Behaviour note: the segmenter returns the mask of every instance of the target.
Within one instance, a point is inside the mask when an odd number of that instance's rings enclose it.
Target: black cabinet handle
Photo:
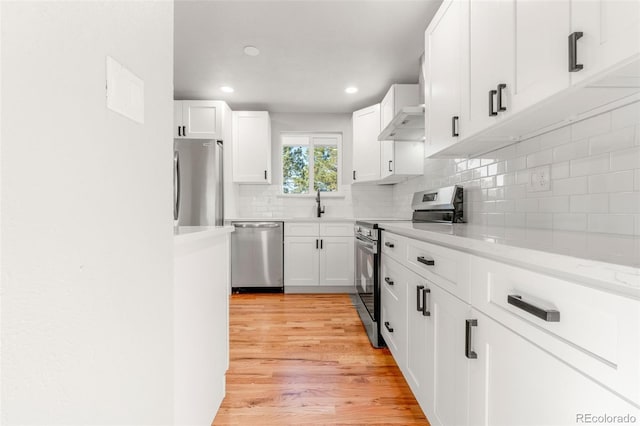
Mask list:
[[[320,249],[323,249],[323,239],[320,239]]]
[[[429,309],[428,308],[429,304],[427,300],[427,296],[431,296],[430,295],[431,292],[429,288],[425,288],[423,291],[422,296],[422,310],[423,316],[430,316],[431,314]]]
[[[568,60],[569,64],[568,68],[569,72],[575,72],[579,71],[583,69],[583,64],[577,64],[577,41],[583,37],[583,32],[574,32],[568,36]]]
[[[508,109],[503,105],[502,101],[503,97],[502,98],[503,91],[507,86],[508,85],[501,83],[503,84],[498,84],[497,89],[497,109],[499,112],[501,111],[505,111]]]
[[[434,266],[435,264],[435,263],[434,259],[428,259],[423,256],[419,256],[418,258],[417,256],[417,261],[428,266]]]
[[[471,327],[477,327],[477,319],[466,319],[465,342],[465,356],[469,359],[477,359],[477,354],[471,349],[472,341],[472,331]]]
[[[392,286],[394,285],[394,281],[388,277],[385,277],[384,281],[389,285]]]
[[[320,248],[319,247],[319,241],[320,240],[316,239],[316,249]]]
[[[392,160],[389,160],[388,163],[388,171],[390,172],[394,171],[392,169]]]
[[[424,287],[423,285],[420,285],[416,286],[416,310],[420,312],[421,311],[423,311],[423,306],[421,306],[421,294],[424,289]]]
[[[186,126],[182,126],[182,134],[183,132],[182,136],[186,136]]]
[[[459,117],[457,116],[453,116],[452,119],[452,137],[458,137],[459,135],[458,129],[457,126],[459,119]]]
[[[264,179],[267,180],[267,170],[264,170]]]
[[[182,136],[181,131],[181,126],[178,126],[178,132],[179,136]]]
[[[389,242],[385,242],[385,246],[390,248],[394,248],[394,244]]]
[[[355,182],[356,178],[356,172],[357,171],[353,170],[353,179]]]
[[[385,328],[391,333],[393,333],[394,330],[391,326],[390,328],[390,323],[388,322],[384,322]]]
[[[495,90],[490,90],[489,93],[489,116],[494,116],[498,115],[497,111],[494,111],[494,98],[497,94],[497,91]]]
[[[507,302],[508,300],[508,304],[512,305],[529,313],[545,321],[550,322],[560,322],[560,312],[556,310],[546,310],[531,304],[522,300],[522,296],[513,294],[515,295],[508,295]]]

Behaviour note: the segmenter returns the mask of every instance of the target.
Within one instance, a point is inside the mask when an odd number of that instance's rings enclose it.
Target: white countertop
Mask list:
[[[235,228],[232,226],[181,226],[179,227],[174,227],[174,242],[183,242],[200,240],[201,239],[217,237],[223,235],[233,232]]]
[[[312,223],[333,222],[352,222],[359,221],[382,222],[402,220],[406,220],[407,219],[385,218],[376,218],[332,217],[324,216],[320,218],[314,217],[280,217],[266,218],[262,217],[242,218],[225,218],[225,223],[246,221],[249,222],[279,222],[277,221],[286,222]]]
[[[640,237],[580,232],[499,227],[490,227],[465,224],[414,224],[409,221],[403,222],[382,222],[378,226],[390,232],[425,241],[436,243],[481,256],[568,278],[577,277],[582,282],[613,291],[640,298]]]

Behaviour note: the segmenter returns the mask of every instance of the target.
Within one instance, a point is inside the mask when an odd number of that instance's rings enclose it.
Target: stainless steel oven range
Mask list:
[[[377,348],[386,347],[385,343],[380,333],[380,317],[381,313],[380,300],[380,285],[379,274],[381,259],[380,234],[382,230],[378,224],[384,220],[378,221],[357,221],[355,225],[355,290],[354,303],[370,340],[371,344]],[[416,192],[413,197],[412,204],[413,214],[411,222],[450,224],[464,222],[463,211],[463,188],[458,185],[438,189]]]

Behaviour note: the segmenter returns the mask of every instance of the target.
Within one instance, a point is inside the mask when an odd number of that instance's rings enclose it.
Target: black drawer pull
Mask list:
[[[545,321],[550,322],[560,322],[560,312],[556,310],[546,310],[526,302],[522,300],[522,296],[518,295],[508,295],[507,299],[508,303],[533,315]]]
[[[457,116],[453,116],[452,119],[452,137],[458,137],[459,135],[458,129],[457,126],[459,119],[459,117]]]
[[[498,84],[497,89],[497,110],[500,111],[506,111],[507,107],[503,106],[503,96],[502,98],[503,90],[508,86],[505,84]]]
[[[423,256],[419,256],[418,258],[417,256],[417,261],[428,266],[434,266],[435,264],[435,263],[434,259],[428,259]]]
[[[489,116],[497,116],[498,112],[494,110],[494,98],[497,94],[497,90],[491,90],[487,93],[489,93]]]
[[[388,322],[384,322],[385,328],[391,333],[393,333],[394,330],[391,326],[390,328],[390,323]]]
[[[394,248],[394,244],[389,242],[385,242],[385,246],[390,248]]]
[[[182,136],[181,128],[183,127],[179,126],[178,127],[178,135],[181,136]]]
[[[385,277],[384,281],[389,285],[392,286],[394,285],[394,281],[389,278],[390,277]]]
[[[472,331],[471,327],[477,327],[477,319],[468,319],[464,321],[466,321],[465,340],[465,356],[469,359],[477,359],[477,354],[471,349],[472,341]]]
[[[431,314],[429,308],[428,310],[429,304],[427,300],[427,296],[430,296],[430,289],[426,287],[423,291],[422,296],[422,312],[423,316],[430,316]]]
[[[575,72],[579,71],[583,69],[583,64],[577,64],[577,40],[583,37],[583,32],[574,32],[568,36],[568,48],[569,72]]]
[[[424,286],[420,285],[419,285],[417,286],[416,287],[416,304],[417,302],[416,308],[418,312],[423,311],[423,306],[421,306],[421,293],[424,289]]]

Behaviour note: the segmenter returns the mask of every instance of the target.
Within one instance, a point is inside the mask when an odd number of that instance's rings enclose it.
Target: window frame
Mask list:
[[[292,197],[296,198],[315,197],[317,192],[314,190],[315,178],[315,154],[314,150],[315,146],[336,146],[338,151],[337,166],[337,190],[330,192],[322,192],[322,197],[344,197],[342,187],[342,169],[343,157],[342,132],[303,132],[287,131],[280,134],[280,144],[279,148],[280,164],[280,176],[282,180],[280,184],[279,196],[284,197]],[[304,144],[308,147],[308,153],[309,180],[308,193],[298,194],[284,193],[284,172],[283,149],[286,146],[303,146]],[[307,143],[288,143],[284,141],[287,137],[299,139],[300,138],[306,138]],[[323,139],[335,139],[335,144],[322,143],[317,141]]]

